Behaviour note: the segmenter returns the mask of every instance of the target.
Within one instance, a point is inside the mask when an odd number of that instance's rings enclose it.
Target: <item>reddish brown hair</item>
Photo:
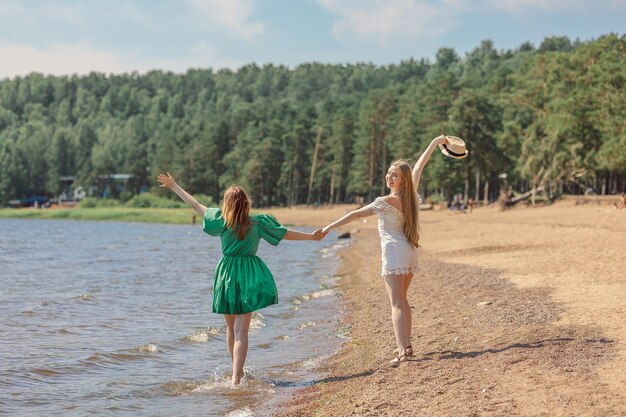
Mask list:
[[[227,228],[231,228],[237,235],[240,241],[244,239],[251,225],[250,212],[252,202],[251,200],[243,188],[236,185],[231,185],[226,191],[224,195],[222,210],[224,218],[226,222]]]

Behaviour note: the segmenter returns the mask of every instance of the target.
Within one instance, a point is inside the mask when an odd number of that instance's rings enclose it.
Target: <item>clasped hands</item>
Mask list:
[[[322,228],[319,228],[312,232],[313,237],[316,238],[313,240],[321,240],[330,232],[330,228],[326,227]]]

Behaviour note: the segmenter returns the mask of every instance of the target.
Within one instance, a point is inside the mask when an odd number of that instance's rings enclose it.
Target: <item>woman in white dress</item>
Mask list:
[[[381,274],[384,280],[391,305],[393,326],[397,344],[396,357],[392,362],[397,363],[405,361],[407,356],[413,356],[411,344],[411,311],[407,298],[407,293],[414,274],[418,269],[419,226],[418,217],[419,196],[416,191],[422,172],[432,153],[438,145],[446,145],[450,141],[442,135],[434,139],[418,160],[412,170],[407,161],[397,161],[392,163],[386,175],[386,184],[390,191],[388,195],[376,198],[374,202],[357,210],[352,211],[324,228],[321,232],[325,235],[331,230],[361,218],[374,215],[378,216],[378,230],[381,241],[382,257],[382,269]]]

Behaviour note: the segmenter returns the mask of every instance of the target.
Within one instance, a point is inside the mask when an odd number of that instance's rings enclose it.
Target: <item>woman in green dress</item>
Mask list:
[[[237,385],[244,374],[243,370],[248,348],[248,333],[252,312],[278,302],[277,291],[273,276],[265,264],[256,254],[261,238],[275,246],[282,240],[321,240],[322,234],[319,229],[312,233],[306,233],[284,228],[273,218],[265,214],[250,215],[251,200],[241,187],[231,186],[225,192],[222,209],[205,207],[178,185],[169,172],[158,176],[160,187],[169,188],[203,217],[203,229],[208,235],[221,237],[222,256],[215,268],[212,311],[224,315],[227,329],[227,342],[233,368],[232,383]]]

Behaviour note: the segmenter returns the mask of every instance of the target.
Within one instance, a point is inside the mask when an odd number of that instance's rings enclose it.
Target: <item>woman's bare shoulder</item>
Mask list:
[[[383,196],[382,199],[387,203],[399,210],[402,211],[402,202],[400,196],[391,194],[389,195]]]

